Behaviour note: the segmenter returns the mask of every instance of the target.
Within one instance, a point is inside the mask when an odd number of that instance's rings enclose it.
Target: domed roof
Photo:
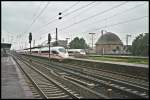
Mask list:
[[[104,33],[106,34],[102,34],[104,35],[100,37],[96,43],[96,45],[99,44],[123,44],[119,37],[113,33],[109,32]]]

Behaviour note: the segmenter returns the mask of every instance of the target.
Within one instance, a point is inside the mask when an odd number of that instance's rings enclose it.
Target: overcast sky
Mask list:
[[[47,39],[48,33],[51,33],[52,38],[55,38],[55,32],[56,26],[58,29],[58,40],[65,40],[66,38],[70,38],[69,42],[75,37],[82,37],[86,40],[87,44],[91,45],[92,40],[91,39],[91,35],[88,33],[96,33],[94,36],[94,43],[96,43],[98,39],[101,35],[101,30],[105,30],[114,33],[119,36],[123,43],[126,44],[126,35],[129,34],[132,36],[129,39],[129,44],[132,44],[133,39],[139,34],[149,32],[148,28],[149,22],[148,18],[149,18],[148,10],[149,6],[148,2],[144,1],[69,1],[43,1],[34,2],[36,1],[28,2],[21,1],[13,2],[6,1],[1,2],[2,13],[1,18],[2,16],[2,23],[1,42],[7,42],[13,44],[12,48],[17,49],[21,47],[29,47],[28,38],[29,32],[32,32],[33,38],[35,41],[35,45],[40,44]],[[62,11],[62,19],[58,20],[59,15],[57,14]],[[51,40],[54,41],[55,39]]]

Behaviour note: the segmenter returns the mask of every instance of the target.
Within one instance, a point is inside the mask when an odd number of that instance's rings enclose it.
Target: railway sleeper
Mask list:
[[[48,96],[57,96],[66,95],[66,94],[62,92],[63,93],[50,93],[46,92],[44,93]]]
[[[44,91],[44,92],[53,94],[56,93],[62,93],[62,91]]]
[[[68,95],[65,95],[61,96],[53,96],[55,97],[51,96],[47,98],[49,99],[67,99]]]

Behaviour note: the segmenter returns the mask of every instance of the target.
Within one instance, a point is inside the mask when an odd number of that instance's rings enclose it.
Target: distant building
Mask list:
[[[107,32],[101,36],[98,40],[95,45],[96,45],[96,49],[95,49],[97,54],[122,54],[123,50],[123,44],[119,37],[115,34],[110,32]]]

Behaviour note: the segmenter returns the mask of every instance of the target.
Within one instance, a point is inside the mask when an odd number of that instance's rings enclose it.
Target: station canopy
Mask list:
[[[7,43],[1,43],[1,48],[10,49],[11,48],[11,44]]]

